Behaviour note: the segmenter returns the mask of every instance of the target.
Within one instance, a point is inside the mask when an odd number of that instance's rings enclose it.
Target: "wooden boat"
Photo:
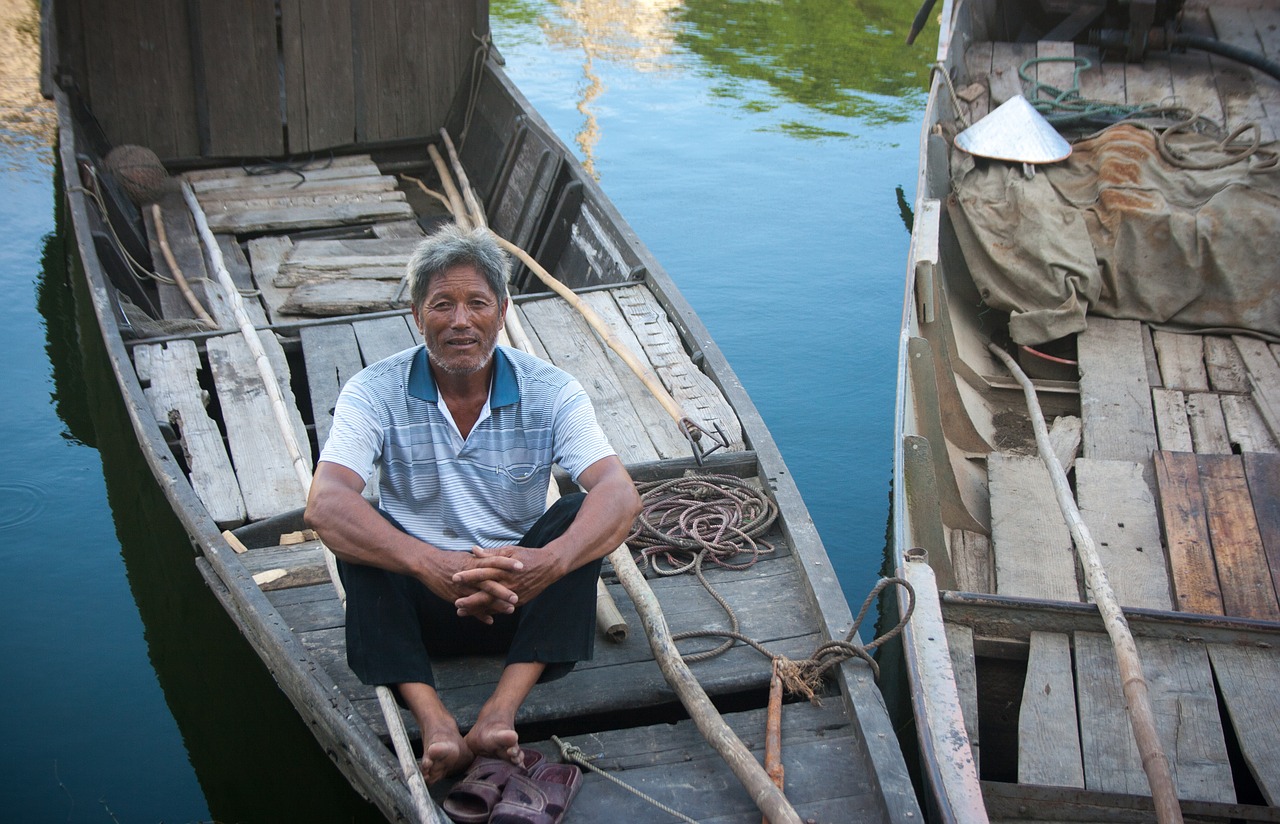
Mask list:
[[[723,356],[670,279],[571,154],[506,78],[488,41],[487,3],[209,3],[118,2],[106,16],[93,3],[67,1],[46,20],[46,88],[60,111],[59,154],[76,247],[116,378],[147,461],[195,546],[195,562],[213,592],[343,774],[391,820],[440,820],[440,786],[421,804],[389,741],[398,723],[417,734],[407,713],[384,717],[372,689],[358,683],[345,664],[343,611],[316,540],[300,530],[304,483],[284,446],[290,426],[308,472],[328,429],[341,383],[365,365],[420,343],[400,292],[405,258],[427,229],[451,214],[412,179],[442,191],[445,177],[474,188],[490,228],[523,249],[599,314],[630,353],[707,433],[697,455],[671,415],[588,325],[523,264],[512,285],[517,317],[536,353],[574,373],[592,397],[603,426],[638,482],[721,475],[777,508],[777,519],[755,540],[764,551],[749,569],[708,568],[706,577],[735,609],[742,633],[797,661],[857,628],[824,549],[776,446]],[[598,642],[595,659],[563,680],[536,688],[517,721],[523,743],[559,757],[553,736],[582,748],[599,768],[698,821],[758,821],[753,799],[698,731],[660,671],[635,610],[615,579],[605,583],[631,628],[629,637]],[[919,821],[919,808],[870,666],[854,657],[833,667],[818,688],[819,703],[787,703],[780,728],[787,797],[801,815],[824,820]],[[691,670],[757,759],[764,745],[771,662],[749,646],[737,645]],[[666,820],[669,816],[590,771],[566,821]],[[689,575],[650,582],[674,630],[727,629],[730,621]],[[444,662],[437,673],[444,697],[465,729],[497,679],[499,660],[480,658]],[[251,356],[248,343],[256,334],[263,356]],[[209,313],[216,328],[201,327],[198,311]],[[249,317],[241,336],[237,304]]]
[[[1088,225],[1087,264],[1100,267],[1116,249],[1095,239],[1114,181],[1087,171],[1112,138],[1146,146],[1184,115],[1107,110],[1111,122],[1133,114],[1150,128],[1063,123],[1057,130],[1075,139],[1071,159],[1024,170],[1019,163],[969,156],[954,145],[966,131],[1019,95],[1032,102],[1075,89],[1059,106],[1035,106],[1042,125],[1081,100],[1183,106],[1229,130],[1253,123],[1262,152],[1240,161],[1265,186],[1260,163],[1280,131],[1280,82],[1228,55],[1233,46],[1272,60],[1280,53],[1279,13],[1269,3],[1133,3],[1125,18],[1112,5],[961,0],[943,7],[941,40],[921,140],[920,167],[900,342],[892,531],[896,566],[915,586],[918,606],[903,641],[926,807],[938,821],[1148,821],[1180,814],[1198,821],[1280,821],[1280,513],[1280,454],[1280,347],[1274,342],[1280,311],[1273,268],[1248,257],[1252,247],[1280,234],[1280,200],[1230,215],[1253,234],[1225,245],[1205,231],[1202,252],[1262,277],[1221,306],[1232,311],[1264,310],[1249,330],[1177,319],[1131,302],[1106,307],[1108,294],[1093,294],[1081,327],[1045,343],[1032,342],[1024,324],[1058,304],[1002,302],[992,286],[991,264],[1022,253],[1040,263],[1041,286],[1073,264],[1043,252],[1057,239],[1036,232],[1036,223],[1052,213],[1059,236]],[[1071,203],[1029,198],[1034,187],[1057,188],[1070,171],[1104,193]],[[991,342],[1027,375],[1051,434],[1046,451],[1037,443],[1024,390]],[[1169,266],[1152,280],[1178,283],[1184,303],[1212,287],[1200,270]],[[1127,194],[1135,201],[1151,201],[1146,148],[1125,161]],[[1110,228],[1140,240],[1153,236],[1141,214],[1116,211]],[[1012,181],[996,198],[978,199],[972,187],[977,172]],[[1174,791],[1163,808],[1143,764],[1158,772],[1166,762]],[[1144,716],[1152,718],[1157,748],[1140,752],[1135,731]],[[1145,682],[1119,677],[1128,660],[1126,626]],[[1158,258],[1178,243],[1174,235],[1139,247]],[[990,235],[971,227],[992,214],[1007,220]],[[1085,566],[1089,551],[1100,558],[1108,587]],[[1192,43],[1194,48],[1158,52],[1157,43]],[[1108,620],[1111,592],[1125,620]],[[1020,76],[1053,88],[1045,95]],[[1025,219],[1008,218],[1013,202]]]

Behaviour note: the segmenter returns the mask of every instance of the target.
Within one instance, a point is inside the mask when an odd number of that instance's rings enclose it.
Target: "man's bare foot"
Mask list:
[[[518,736],[514,728],[514,719],[487,719],[482,716],[465,736],[464,745],[477,756],[485,755],[505,760],[518,765],[522,765],[522,755],[518,741]]]
[[[448,776],[457,775],[474,761],[474,754],[455,726],[451,730],[447,728],[435,730],[429,737],[424,737],[425,746],[420,765],[426,784],[431,785]]]

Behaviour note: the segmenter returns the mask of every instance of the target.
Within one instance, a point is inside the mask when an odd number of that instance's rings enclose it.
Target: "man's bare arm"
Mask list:
[[[483,562],[480,566],[457,572],[453,577],[455,582],[476,587],[487,581],[498,583],[518,596],[518,603],[526,603],[569,572],[606,555],[621,544],[628,534],[642,503],[632,480],[619,459],[612,455],[593,464],[579,476],[579,483],[587,493],[576,518],[564,534],[539,550],[515,546],[473,550],[473,554]],[[523,569],[511,571],[498,563],[499,558],[514,558],[523,562]],[[464,598],[457,602],[460,613],[470,613],[472,603],[481,604],[481,599]]]
[[[365,483],[359,474],[340,464],[321,461],[314,476],[304,518],[308,526],[316,531],[335,555],[347,561],[372,566],[415,577],[439,596],[453,602],[474,595],[475,610],[470,612],[483,620],[494,613],[513,611],[514,598],[510,591],[486,581],[474,586],[454,579],[453,574],[478,563],[469,553],[439,549],[396,528],[361,495]],[[505,559],[499,564],[513,572],[521,565],[518,559]]]

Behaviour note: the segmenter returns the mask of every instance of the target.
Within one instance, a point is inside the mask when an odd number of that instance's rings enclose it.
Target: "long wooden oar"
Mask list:
[[[189,184],[183,181],[182,191],[204,247],[207,259],[228,299],[240,331],[253,355],[272,407],[274,416],[289,454],[305,500],[312,483],[311,468],[297,439],[275,374],[253,324],[244,308],[239,291],[231,277],[205,214]],[[420,768],[408,737],[396,702],[388,687],[378,685],[376,693],[385,717],[399,763],[408,785],[418,820],[430,824],[449,824],[442,812],[431,800]],[[338,574],[333,553],[321,543],[327,569],[345,610],[346,595]]]
[[[1151,791],[1160,824],[1178,824],[1183,820],[1168,760],[1161,746],[1146,682],[1134,639],[1112,588],[1090,532],[1075,502],[1065,474],[1053,448],[1033,385],[1012,357],[993,343],[987,347],[1005,364],[1022,388],[1034,429],[1039,454],[1048,471],[1061,511],[1070,529],[1085,576],[1114,647],[1130,720]]]

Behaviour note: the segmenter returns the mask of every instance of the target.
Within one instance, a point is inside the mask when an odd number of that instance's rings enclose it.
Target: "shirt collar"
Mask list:
[[[504,351],[504,347],[496,346],[493,356],[494,371],[490,390],[490,409],[515,404],[519,398],[518,384],[514,368]],[[430,369],[425,345],[422,345],[412,360],[409,373],[407,389],[410,395],[424,401],[439,403],[439,394]]]

